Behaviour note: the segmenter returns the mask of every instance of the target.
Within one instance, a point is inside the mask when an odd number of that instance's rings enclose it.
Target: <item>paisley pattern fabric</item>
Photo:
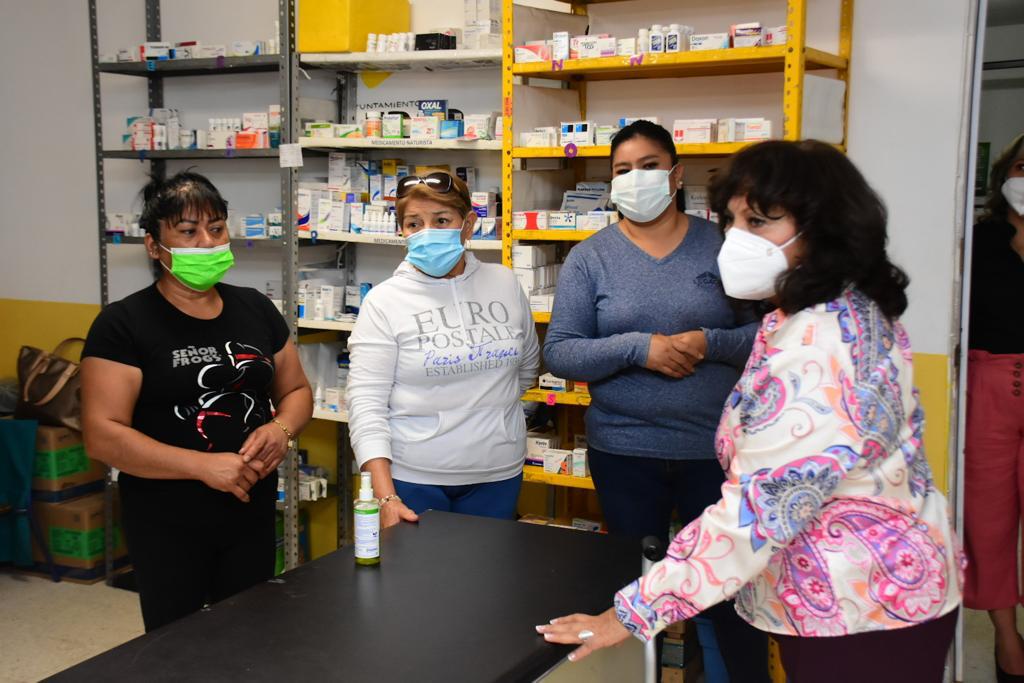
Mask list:
[[[787,317],[779,310],[765,317],[744,373],[727,401],[716,439],[718,457],[728,476],[721,501],[678,533],[665,559],[616,595],[616,612],[621,622],[639,638],[648,639],[669,624],[691,616],[723,600],[735,597],[738,612],[753,625],[768,632],[804,636],[834,636],[910,626],[940,617],[959,606],[964,559],[950,521],[946,498],[935,489],[923,448],[924,416],[913,381],[912,352],[904,327],[886,318],[872,300],[853,289],[835,301]]]

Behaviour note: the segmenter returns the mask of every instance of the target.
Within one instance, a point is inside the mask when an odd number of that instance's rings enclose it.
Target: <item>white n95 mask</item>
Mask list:
[[[612,180],[610,198],[620,212],[632,221],[646,223],[654,220],[664,212],[675,196],[675,192],[669,193],[669,175],[671,171],[657,169],[651,170],[635,169],[624,174],[615,176]]]
[[[799,233],[782,245],[777,245],[766,239],[737,228],[732,228],[727,231],[725,239],[717,259],[724,290],[727,295],[737,299],[757,301],[767,299],[777,294],[775,286],[777,278],[789,268],[783,249],[790,245],[799,237]]]
[[[1015,177],[1007,179],[1001,187],[1001,191],[1004,197],[1013,209],[1020,215],[1024,215],[1024,177]]]

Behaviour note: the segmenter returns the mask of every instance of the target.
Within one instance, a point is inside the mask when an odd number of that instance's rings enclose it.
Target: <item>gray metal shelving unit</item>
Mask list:
[[[142,242],[137,239],[107,237],[106,232],[105,181],[105,160],[126,159],[150,163],[152,174],[162,177],[166,174],[166,161],[173,159],[228,159],[275,158],[280,155],[278,149],[240,150],[184,150],[150,151],[108,150],[103,148],[102,121],[101,74],[114,74],[148,79],[148,108],[164,107],[164,78],[187,76],[213,76],[244,73],[277,72],[282,113],[281,145],[297,142],[300,133],[297,86],[299,67],[296,51],[296,0],[278,0],[280,54],[172,61],[120,63],[99,63],[97,0],[88,0],[92,63],[95,159],[97,181],[98,237],[101,292],[101,305],[109,304],[108,248],[118,244]],[[300,246],[295,227],[295,206],[299,172],[297,168],[280,168],[280,183],[283,239],[277,240],[232,240],[238,242],[282,249],[283,310],[294,340],[298,339],[295,299]],[[284,511],[286,569],[298,565],[298,453],[291,449],[285,460],[285,502],[278,507]],[[350,462],[342,457],[348,450],[339,446],[336,466],[338,474],[338,545],[342,545],[347,534],[347,515],[350,487],[348,472]],[[117,484],[108,473],[105,495],[107,584],[113,583],[113,500]],[[161,0],[142,0],[145,4],[146,41],[159,41],[161,37]],[[347,444],[347,431],[338,437]]]

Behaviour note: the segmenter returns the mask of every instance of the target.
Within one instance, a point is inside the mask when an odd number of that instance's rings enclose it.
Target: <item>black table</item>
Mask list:
[[[376,567],[356,566],[351,547],[339,550],[170,625],[140,637],[52,677],[56,681],[258,681],[327,680],[391,682],[530,681],[550,670],[574,648],[547,644],[533,629],[553,617],[574,612],[599,613],[610,606],[613,593],[638,575],[642,564],[638,540],[431,511],[417,525],[403,524],[382,533],[382,564]]]

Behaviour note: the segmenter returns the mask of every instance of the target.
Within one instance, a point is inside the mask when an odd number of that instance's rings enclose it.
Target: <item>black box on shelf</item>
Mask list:
[[[415,38],[415,51],[432,50],[451,50],[456,49],[456,36],[442,33],[429,33],[425,34],[417,34]]]

